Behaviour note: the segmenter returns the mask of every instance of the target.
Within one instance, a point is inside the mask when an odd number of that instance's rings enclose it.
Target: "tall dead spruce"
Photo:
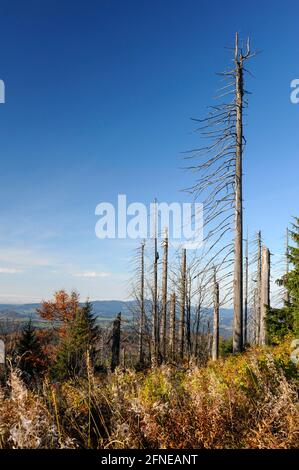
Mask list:
[[[270,252],[267,247],[263,246],[262,253],[262,263],[261,286],[261,304],[260,309],[261,313],[260,320],[260,344],[263,345],[267,344],[266,326],[265,322],[267,310],[268,307],[270,307]]]
[[[173,291],[170,296],[170,300],[169,319],[169,359],[172,361],[176,360],[175,359],[175,353],[176,347],[175,349],[176,335],[176,295],[174,291]]]
[[[197,200],[200,196],[204,206],[205,246],[207,263],[205,270],[212,264],[217,266],[218,279],[222,295],[221,303],[233,301],[234,311],[233,336],[233,352],[241,351],[243,347],[243,215],[242,188],[242,160],[245,142],[243,134],[243,110],[246,105],[244,83],[245,62],[256,54],[250,52],[250,44],[248,40],[244,51],[240,44],[236,33],[234,53],[234,68],[219,74],[229,82],[221,89],[219,98],[233,96],[230,101],[209,107],[209,115],[204,119],[194,119],[201,124],[197,130],[209,141],[206,146],[191,151],[185,158],[196,158],[196,164],[187,167],[199,175],[197,181],[188,191],[192,193]]]
[[[185,334],[186,330],[185,319],[186,297],[186,249],[183,249],[182,254],[181,268],[180,291],[180,313],[179,336],[179,345],[180,359],[182,360],[184,356],[185,346]]]
[[[285,275],[287,278],[289,271],[289,230],[290,229],[286,228],[285,241]],[[285,304],[288,305],[290,301],[290,296],[289,292],[285,287],[284,298]]]
[[[246,241],[245,260],[245,284],[244,305],[244,345],[246,345],[248,341],[248,299],[249,271],[249,264],[248,239],[248,232],[247,235]]]
[[[144,253],[145,243],[144,240],[141,244],[141,248],[140,252],[141,256],[140,269],[140,308],[139,331],[139,362],[141,366],[144,364],[144,338],[145,318],[144,285],[144,269],[145,271],[144,262]]]
[[[152,304],[152,322],[151,345],[151,359],[152,367],[156,367],[158,364],[158,344],[159,346],[158,339],[158,264],[159,256],[157,248],[157,202],[155,199],[153,206],[154,213],[153,214],[154,226],[153,230],[154,246],[154,255],[153,278],[153,282],[152,295],[153,299]]]
[[[255,299],[254,303],[255,307],[255,326],[256,330],[255,335],[255,340],[256,344],[260,344],[260,335],[261,313],[261,288],[262,282],[261,278],[262,274],[262,265],[261,267],[262,259],[262,240],[261,231],[258,231],[256,243],[257,245],[257,251],[255,259],[257,264],[256,277],[255,282],[256,280]]]
[[[213,330],[212,351],[212,360],[217,360],[219,355],[219,284],[217,283],[216,274],[216,270],[214,273],[214,283],[213,316]]]
[[[165,233],[164,239],[162,244],[163,246],[163,250],[162,273],[162,294],[161,317],[161,322],[160,339],[161,344],[160,349],[162,360],[166,360],[167,346],[167,303],[167,286],[168,264],[168,233],[166,228]]]

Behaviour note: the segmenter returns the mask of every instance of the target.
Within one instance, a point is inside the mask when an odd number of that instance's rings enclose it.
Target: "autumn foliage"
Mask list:
[[[73,291],[69,294],[62,290],[60,290],[54,293],[54,300],[50,301],[43,301],[40,308],[37,309],[37,313],[44,319],[50,321],[54,324],[56,328],[62,336],[65,334],[66,327],[68,323],[75,319],[80,307],[79,304],[79,294],[75,291]]]

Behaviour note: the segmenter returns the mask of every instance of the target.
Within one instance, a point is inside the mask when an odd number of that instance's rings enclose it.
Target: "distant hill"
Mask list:
[[[105,300],[97,300],[92,302],[94,312],[97,317],[99,322],[104,323],[111,322],[115,317],[118,312],[122,313],[123,318],[128,319],[132,318],[132,313],[136,308],[136,301]],[[36,312],[36,309],[40,307],[40,303],[33,303],[29,304],[0,304],[0,320],[26,321],[30,318],[38,323],[43,321]],[[220,335],[228,338],[231,334],[232,329],[233,311],[232,309],[220,309]],[[212,310],[208,309],[208,316],[212,318]],[[148,309],[150,308],[150,304],[148,301]]]
[[[96,301],[92,302],[93,306],[93,311],[100,321],[111,321],[115,317],[118,312],[122,312],[123,317],[128,318],[132,315],[132,309],[130,309],[133,304],[133,301],[127,301],[129,302],[114,300],[109,301]],[[25,321],[31,318],[38,321],[42,320],[36,311],[41,305],[40,303],[33,303],[29,304],[0,304],[0,320],[9,319],[17,321]]]

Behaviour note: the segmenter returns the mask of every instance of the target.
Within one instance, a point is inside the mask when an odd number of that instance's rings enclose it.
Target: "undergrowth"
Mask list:
[[[9,387],[0,391],[0,447],[5,448],[243,448],[294,448],[299,446],[298,369],[290,360],[289,341],[272,348],[252,349],[245,353],[210,363],[204,368],[188,367],[175,368],[165,365],[155,370],[139,372],[132,370],[123,371],[119,369],[113,374],[95,376],[90,369],[87,379],[78,379],[54,384],[45,379],[37,391],[26,388],[17,370],[10,370]]]

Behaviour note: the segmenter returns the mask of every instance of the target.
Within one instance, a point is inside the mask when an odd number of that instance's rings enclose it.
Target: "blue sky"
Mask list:
[[[1,138],[0,143],[1,166],[0,203],[0,302],[27,302],[49,297],[58,288],[77,288],[83,298],[89,296],[93,299],[125,298],[130,259],[135,242],[123,240],[100,240],[95,237],[95,207],[101,201],[116,202],[118,193],[126,193],[129,201],[142,201],[148,204],[155,197],[166,202],[188,200],[180,190],[193,182],[193,176],[181,170],[182,152],[200,144],[199,136],[192,132],[194,127],[189,117],[202,117],[221,84],[215,72],[228,68],[232,53],[225,46],[232,46],[235,30],[243,37],[250,35],[253,48],[262,51],[249,65],[254,77],[248,77],[247,87],[252,93],[246,119],[245,135],[248,141],[244,158],[244,190],[245,224],[252,233],[261,227],[265,241],[274,254],[282,250],[284,230],[292,215],[298,215],[298,159],[299,137],[298,128],[299,106],[290,102],[290,81],[299,77],[298,54],[298,2],[253,1],[249,3],[233,1],[165,0],[30,1],[1,0],[0,33],[0,77],[6,85],[6,103],[0,105]]]

